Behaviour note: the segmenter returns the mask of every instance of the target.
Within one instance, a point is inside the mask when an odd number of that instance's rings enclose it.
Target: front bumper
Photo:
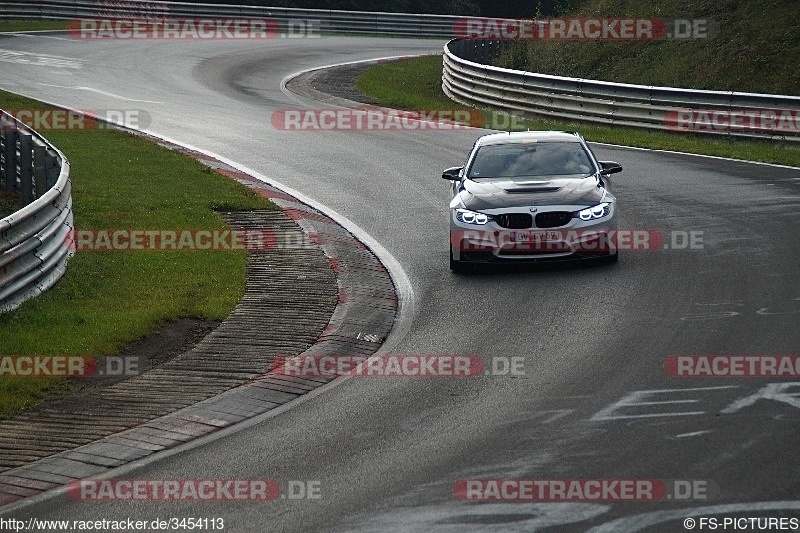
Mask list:
[[[465,262],[528,262],[572,260],[614,256],[619,248],[616,220],[616,213],[612,211],[611,215],[595,221],[582,221],[574,218],[568,225],[557,228],[508,229],[500,227],[494,221],[482,226],[462,224],[451,213],[450,246],[453,260]]]

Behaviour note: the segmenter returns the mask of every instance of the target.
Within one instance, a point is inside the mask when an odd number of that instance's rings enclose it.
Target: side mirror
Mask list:
[[[617,173],[621,172],[623,170],[621,165],[619,163],[612,161],[599,161],[601,168],[600,174],[606,176]]]
[[[457,181],[461,179],[460,175],[459,175],[463,167],[452,167],[443,171],[442,178],[446,180]]]

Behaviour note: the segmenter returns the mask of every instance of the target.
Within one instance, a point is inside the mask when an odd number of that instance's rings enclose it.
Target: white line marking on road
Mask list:
[[[688,320],[703,320],[723,318],[730,318],[741,314],[739,312],[731,311],[720,311],[711,313],[699,314],[684,316],[679,319],[683,321]]]
[[[50,36],[48,35],[42,35],[23,33],[12,32],[8,32],[3,34],[17,37],[40,38],[50,39],[55,40],[63,41],[76,42],[76,40],[67,38]]]
[[[738,399],[725,408],[719,413],[726,414],[734,413],[742,409],[753,405],[759,400],[770,400],[785,403],[796,408],[800,408],[800,392],[789,392],[793,389],[800,387],[800,382],[788,382],[784,383],[770,383],[752,395]]]
[[[163,104],[164,102],[144,100],[135,99],[96,89],[90,87],[80,86],[65,86],[42,83],[38,83],[38,85],[62,89],[81,90],[95,93],[110,97],[128,101],[140,103]]]
[[[41,57],[61,59],[84,62],[86,61],[82,59],[65,56],[56,55],[52,54],[36,53],[11,50],[0,49],[0,52],[5,53],[22,56],[28,56]]]
[[[615,414],[623,409],[645,406],[675,404],[698,403],[698,399],[684,399],[660,401],[640,401],[656,394],[667,394],[689,392],[710,391],[737,388],[736,386],[720,386],[718,387],[707,387],[679,389],[641,390],[631,392],[618,401],[611,404],[599,411],[589,419],[590,422],[597,421],[603,421],[646,418],[684,416],[695,416],[705,414],[705,411],[681,411],[637,414]]]
[[[79,59],[48,54],[43,54],[24,52],[13,50],[0,49],[0,62],[34,66],[41,66],[53,68],[60,68],[83,69],[83,60]]]
[[[764,316],[767,315],[781,315],[794,314],[798,314],[798,311],[775,312],[770,312],[769,313],[768,308],[764,307],[755,312],[757,313],[756,314]]]
[[[712,430],[700,430],[702,431],[698,431],[687,433],[676,435],[675,438],[682,438],[693,437],[702,435],[707,434],[712,432]]]
[[[694,303],[694,305],[701,306],[716,306],[733,305],[742,306],[744,305],[742,300],[731,300],[729,301],[716,302],[704,303]]]
[[[631,419],[652,418],[665,417],[688,416],[697,416],[705,414],[705,411],[687,411],[683,412],[657,413],[650,414],[615,416],[599,416],[595,415],[590,421],[603,421],[620,420]]]

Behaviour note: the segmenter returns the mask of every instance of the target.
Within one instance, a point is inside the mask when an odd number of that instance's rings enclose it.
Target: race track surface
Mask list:
[[[671,355],[793,355],[800,344],[800,238],[800,170],[676,154],[593,145],[598,158],[620,161],[625,171],[612,179],[620,202],[620,228],[659,231],[669,249],[623,252],[619,264],[582,267],[499,269],[454,276],[447,268],[447,183],[439,178],[443,168],[461,164],[475,138],[486,131],[279,131],[270,121],[275,110],[325,106],[281,90],[283,78],[310,67],[379,57],[439,52],[444,42],[433,40],[339,37],[248,42],[79,42],[58,34],[0,37],[1,88],[81,110],[144,110],[153,118],[146,130],[219,154],[291,187],[349,219],[384,246],[408,274],[414,295],[403,316],[409,329],[388,348],[395,354],[463,354],[480,356],[490,365],[493,357],[524,357],[524,375],[463,378],[352,378],[275,417],[124,473],[136,479],[228,478],[320,481],[321,499],[256,503],[80,502],[63,496],[13,512],[16,517],[86,519],[193,517],[224,517],[227,531],[394,530],[529,531],[542,526],[581,531],[633,516],[632,521],[608,526],[630,532],[647,517],[665,531],[681,531],[690,507],[743,504],[721,511],[728,516],[799,516],[797,438],[800,427],[800,378],[675,378],[661,368]],[[452,494],[456,480],[484,478],[613,479],[699,480],[711,487],[706,501],[464,503]],[[703,238],[694,249],[670,249],[690,232]],[[767,502],[786,502],[769,512]]]

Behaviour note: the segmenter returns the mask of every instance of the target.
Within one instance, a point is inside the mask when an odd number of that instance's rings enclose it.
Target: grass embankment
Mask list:
[[[12,312],[0,315],[0,355],[111,355],[120,353],[128,344],[153,332],[161,324],[180,317],[223,320],[243,295],[246,278],[246,252],[238,250],[224,251],[79,251],[68,264],[67,273],[55,287]],[[223,229],[227,227],[215,211],[276,207],[271,203],[187,156],[163,148],[146,139],[108,128],[85,131],[52,131],[40,132],[71,161],[75,225],[77,229],[109,229],[180,230]],[[7,417],[46,395],[70,390],[72,384],[66,379],[0,377],[0,418]],[[0,91],[0,109],[44,109],[44,104]]]
[[[712,138],[700,135],[652,131],[614,126],[600,126],[576,122],[556,120],[525,119],[517,122],[517,129],[580,131],[589,141],[711,155],[772,163],[800,166],[800,148],[786,143],[744,140],[728,138]],[[438,55],[396,61],[371,67],[356,80],[357,87],[383,105],[415,110],[467,110],[471,108],[455,103],[441,92],[442,57]],[[501,125],[508,122],[484,111],[485,122],[488,128],[507,129]]]
[[[40,31],[63,30],[67,29],[67,20],[47,20],[25,21],[19,20],[21,21],[10,21],[0,22],[0,32],[33,31]]]
[[[20,199],[18,195],[8,193],[3,190],[0,190],[0,219],[2,219],[20,208]]]
[[[505,55],[498,64],[515,69],[566,76],[650,85],[794,95],[800,95],[800,71],[797,67],[797,59],[800,55],[800,4],[795,0],[766,0],[760,1],[712,0],[589,0],[564,16],[579,18],[656,18],[666,21],[668,32],[672,20],[707,20],[709,30],[707,38],[681,38],[646,41],[595,40],[525,41],[515,43],[515,50]]]

